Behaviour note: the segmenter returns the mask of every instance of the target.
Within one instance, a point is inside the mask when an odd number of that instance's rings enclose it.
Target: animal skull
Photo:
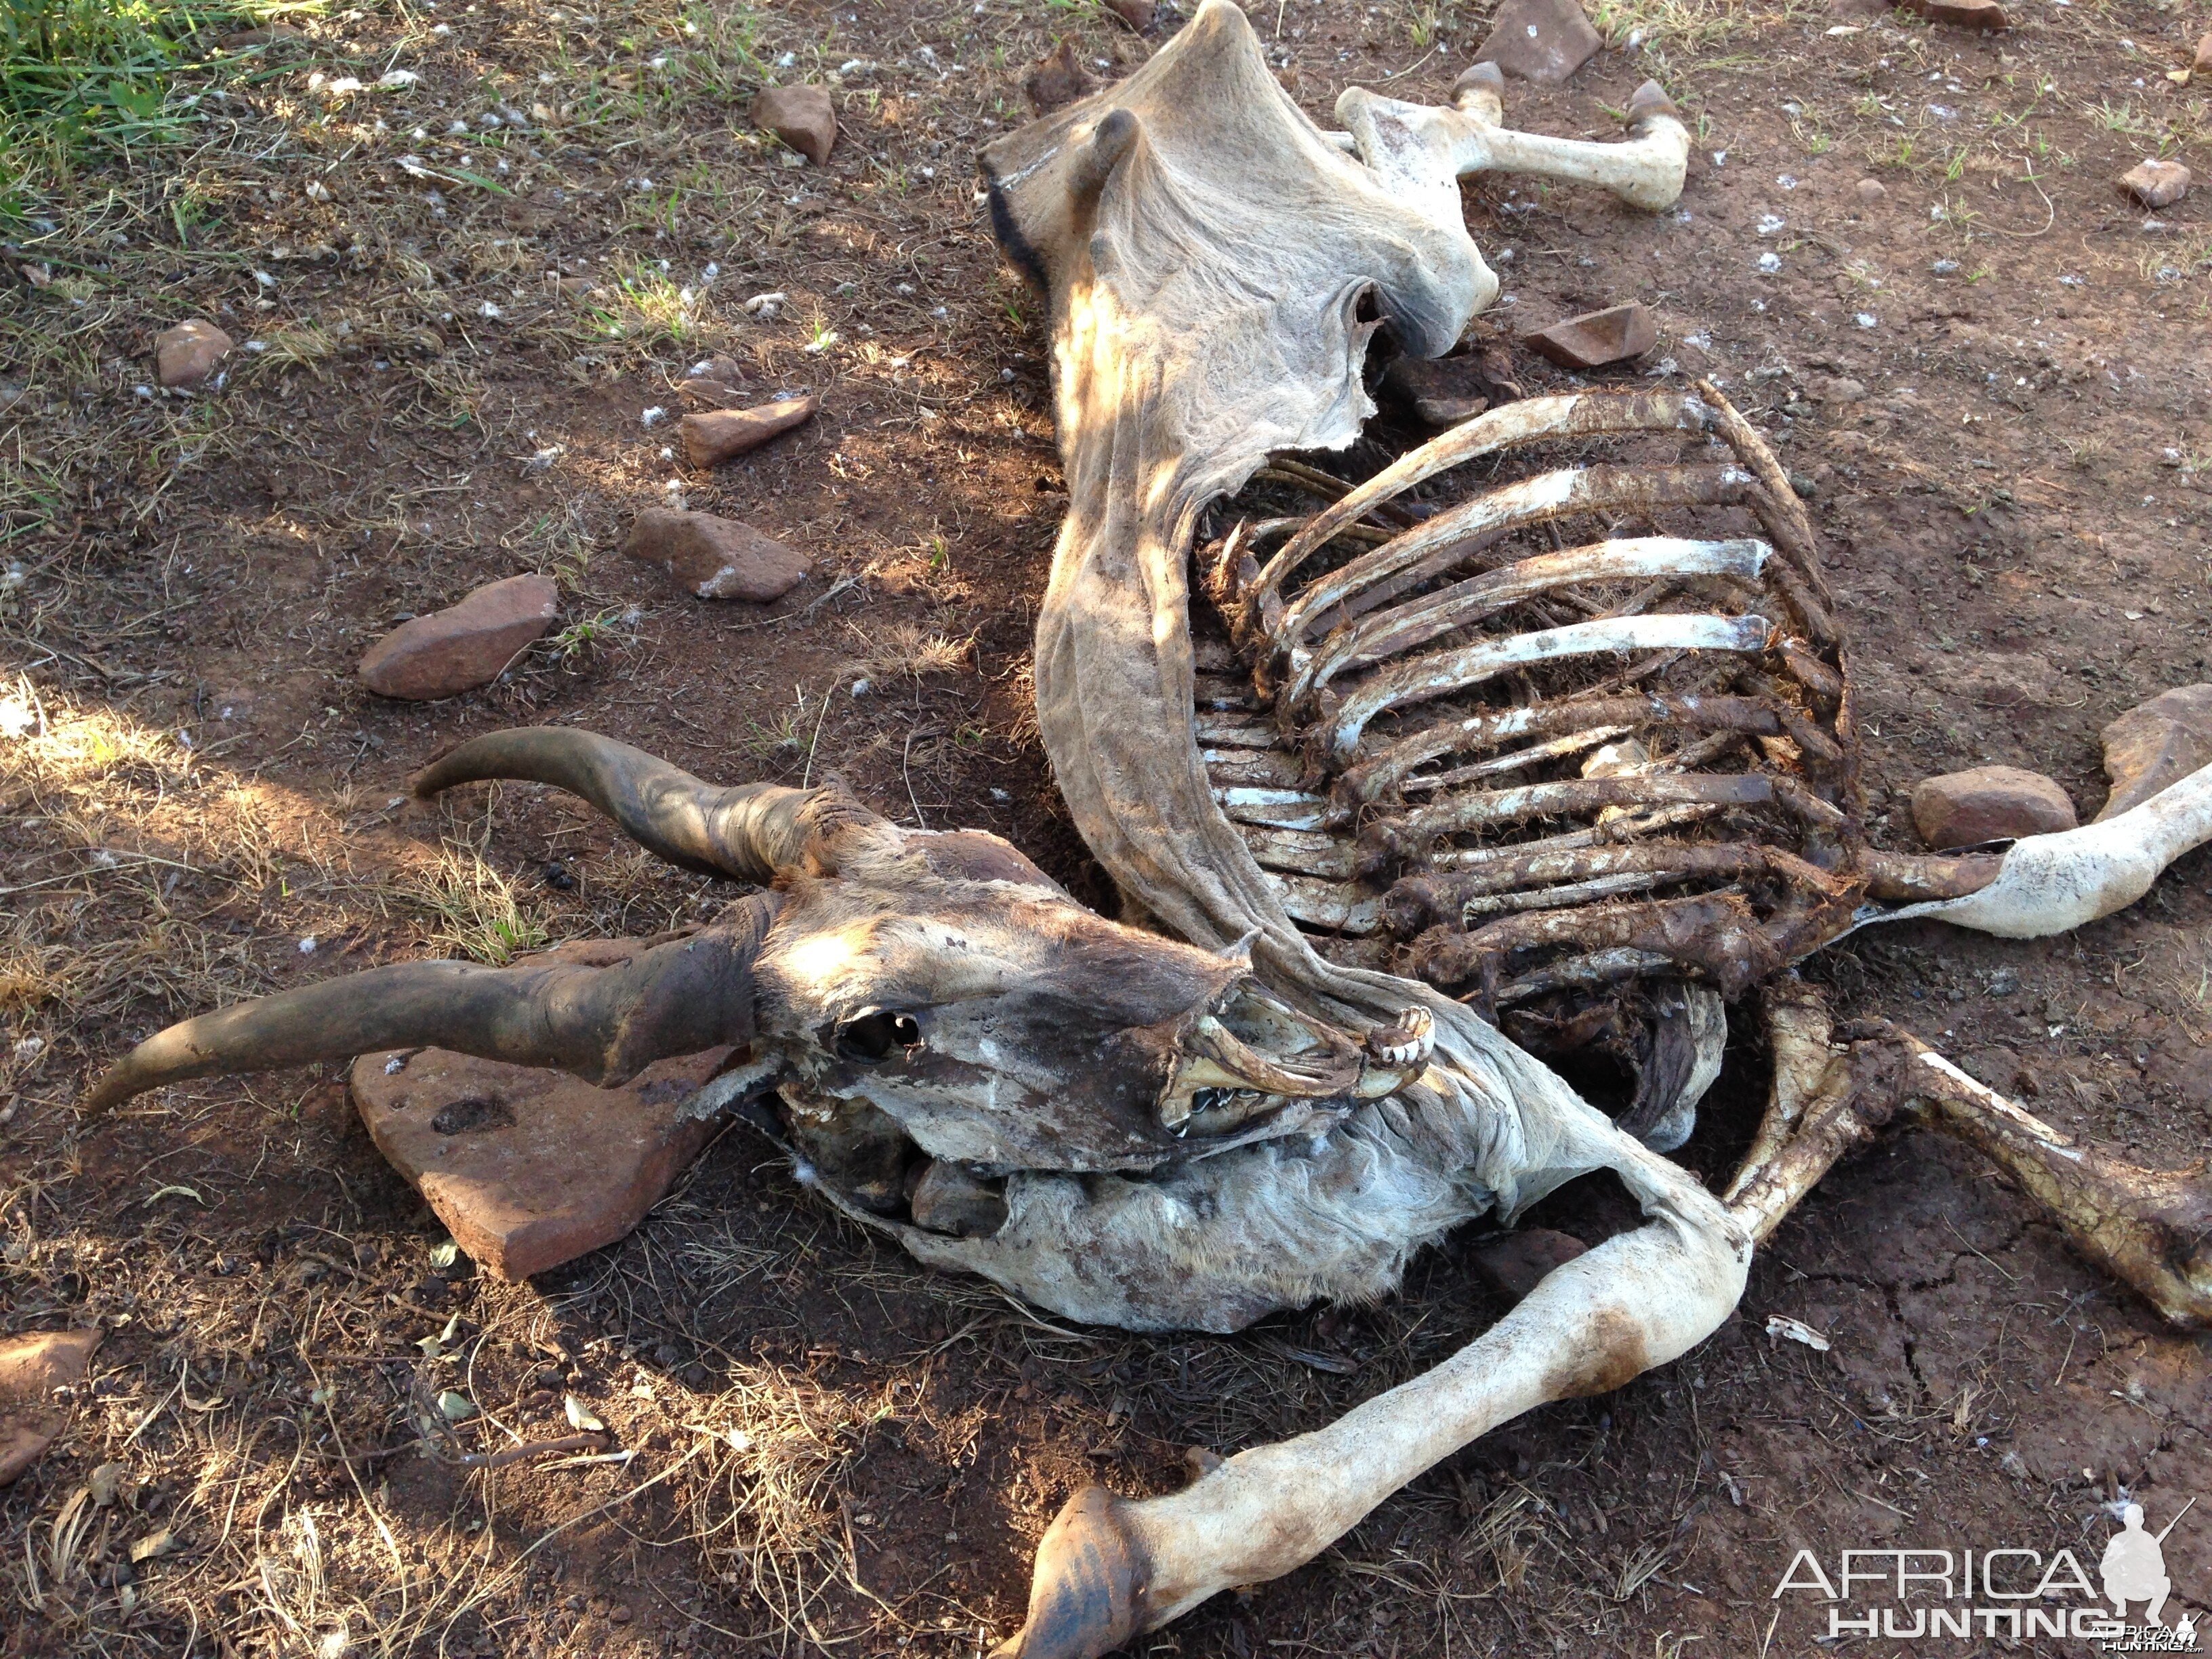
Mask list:
[[[1378,326],[1417,356],[1447,352],[1497,286],[1463,227],[1455,178],[1486,165],[1602,183],[1648,206],[1674,199],[1687,139],[1654,89],[1625,145],[1578,145],[1504,131],[1493,79],[1474,76],[1444,111],[1348,91],[1324,134],[1276,86],[1237,8],[1214,0],[1129,81],[1000,141],[983,158],[1000,240],[1049,296],[1055,388],[1071,499],[1036,637],[1039,721],[1071,812],[1148,930],[1091,915],[995,836],[902,830],[831,791],[711,787],[617,743],[556,727],[475,739],[417,779],[425,795],[483,777],[531,778],[577,793],[671,861],[769,885],[697,932],[607,969],[405,963],[203,1016],[143,1042],[94,1091],[95,1106],[179,1079],[426,1042],[615,1082],[659,1056],[747,1044],[702,1109],[774,1085],[799,1168],[832,1202],[929,1261],[977,1272],[1055,1313],[1137,1328],[1235,1329],[1273,1310],[1384,1292],[1413,1251],[1475,1215],[1511,1217],[1581,1173],[1615,1171],[1647,1219],[1561,1267],[1451,1360],[1306,1437],[1242,1452],[1172,1495],[1078,1494],[1045,1535],[1015,1659],[1092,1659],[1217,1592],[1294,1569],[1437,1458],[1542,1401],[1613,1389],[1708,1335],[1741,1295],[1752,1249],[1842,1152],[1902,1112],[1979,1146],[2050,1206],[2079,1243],[2179,1322],[2212,1322],[2212,1200],[2195,1179],[2134,1170],[2069,1141],[1898,1032],[1836,1033],[1786,964],[1865,920],[1928,913],[2004,933],[2051,931],[2131,901],[2177,853],[2212,836],[2212,771],[2106,823],[1972,860],[1882,860],[1860,842],[1848,665],[1805,519],[1764,445],[1714,392],[1540,399],[1484,415],[1352,489],[1293,463],[1271,470],[1320,490],[1320,514],[1226,532],[1206,564],[1218,617],[1192,610],[1189,574],[1202,520],[1285,453],[1346,448],[1370,412],[1361,366]],[[1449,988],[1502,1013],[1605,987],[1644,986],[1670,1045],[1627,1127],[1608,1120]],[[1678,1139],[1718,1060],[1718,993],[1761,985],[1777,1068],[1768,1115],[1741,1174],[1717,1196],[1652,1148]],[[1425,518],[1397,498],[1471,459],[1559,438],[1650,447],[1715,440],[1720,464],[1585,466],[1475,490]],[[1735,515],[1714,535],[1652,534],[1484,561],[1521,528],[1598,509]],[[1419,938],[1420,979],[1384,971],[1389,927]],[[1527,676],[1528,699],[1483,703],[1501,668]],[[1540,812],[1580,826],[1512,844]]]

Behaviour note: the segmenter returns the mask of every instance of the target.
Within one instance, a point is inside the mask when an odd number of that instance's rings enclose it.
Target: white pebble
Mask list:
[[[1761,273],[1771,274],[1778,273],[1782,268],[1781,256],[1771,251],[1760,253],[1757,261],[1757,268]]]
[[[650,428],[666,417],[667,410],[664,406],[654,405],[645,408],[641,412],[641,422],[644,428]]]
[[[307,936],[299,939],[297,947],[300,953],[303,955],[311,955],[318,949],[318,939],[313,936]]]

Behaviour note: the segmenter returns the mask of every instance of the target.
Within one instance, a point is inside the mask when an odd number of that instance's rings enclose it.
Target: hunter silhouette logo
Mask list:
[[[2179,1519],[2179,1515],[2155,1536],[2144,1532],[2142,1505],[2130,1502],[2122,1511],[2123,1529],[2108,1542],[2100,1567],[2105,1592],[2118,1617],[2125,1620],[2129,1602],[2148,1601],[2146,1620],[2156,1624],[2172,1587],[2163,1560],[2162,1541]]]

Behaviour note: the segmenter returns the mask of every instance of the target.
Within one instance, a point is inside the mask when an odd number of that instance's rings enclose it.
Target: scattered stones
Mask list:
[[[1869,207],[1886,199],[1888,193],[1886,187],[1878,180],[1872,178],[1863,178],[1856,181],[1853,188],[1859,200]]]
[[[665,569],[688,592],[702,599],[769,602],[782,596],[805,577],[810,564],[804,555],[743,523],[702,513],[662,507],[641,509],[621,549],[624,555]]]
[[[742,407],[746,395],[743,390],[744,374],[741,366],[732,357],[719,356],[697,364],[679,384],[678,390],[689,399],[711,409],[733,409]]]
[[[410,620],[374,645],[362,659],[358,672],[365,685],[382,696],[428,702],[454,696],[493,681],[525,648],[550,629],[558,611],[558,586],[550,577],[524,574],[480,586],[451,608]]]
[[[1933,23],[1990,33],[2009,29],[2011,20],[1997,0],[1898,0],[1899,6]]]
[[[544,1272],[623,1237],[665,1194],[714,1131],[713,1119],[682,1118],[682,1107],[717,1073],[730,1048],[655,1062],[623,1088],[598,1089],[562,1073],[468,1057],[436,1048],[362,1056],[351,1071],[356,1106],[380,1152],[417,1188],[465,1253],[493,1276],[514,1281]],[[530,959],[611,966],[641,948],[636,941],[592,941]]]
[[[705,468],[749,452],[810,418],[817,410],[817,400],[811,393],[782,398],[751,409],[724,408],[684,416],[680,424],[686,455],[693,465]]]
[[[2178,162],[2164,160],[2144,160],[2118,179],[2118,185],[2148,208],[2160,210],[2177,203],[2187,193],[2193,178],[2189,167]]]
[[[1588,1247],[1579,1239],[1565,1233],[1539,1227],[1524,1227],[1474,1246],[1471,1255],[1474,1271],[1492,1290],[1516,1303],[1526,1297],[1551,1270],[1586,1253]]]
[[[1524,337],[1524,343],[1553,362],[1571,368],[1593,368],[1639,356],[1651,349],[1657,341],[1657,324],[1653,313],[1638,301],[1622,305],[1565,319]]]
[[[2105,768],[2112,785],[2110,799],[2097,816],[2099,821],[2124,812],[2212,762],[2212,684],[2200,684],[2170,690],[2113,720],[2101,732]]]
[[[101,1335],[97,1328],[33,1334],[0,1340],[0,1486],[9,1486],[28,1468],[60,1433],[69,1416],[66,1404],[53,1398],[57,1389],[81,1382]]]
[[[1054,52],[1035,65],[1024,84],[1026,94],[1036,113],[1042,116],[1089,95],[1098,84],[1079,62],[1073,39],[1063,39]]]
[[[1475,55],[1475,62],[1494,62],[1504,73],[1542,85],[1565,82],[1595,53],[1602,41],[1575,0],[1505,0],[1498,10],[1491,33]]]
[[[836,141],[838,127],[828,91],[817,86],[802,84],[765,88],[753,99],[747,117],[753,125],[769,131],[817,166],[826,164]]]
[[[1154,20],[1157,9],[1155,0],[1103,0],[1106,9],[1133,31],[1141,33],[1150,27]]]
[[[1923,842],[1931,848],[1940,850],[2073,829],[2078,823],[2073,803],[2058,784],[2045,775],[2008,766],[1985,766],[1923,780],[1911,795],[1911,814]]]
[[[207,320],[193,319],[158,333],[154,343],[158,380],[167,389],[196,387],[211,377],[234,349],[234,342],[228,333]]]

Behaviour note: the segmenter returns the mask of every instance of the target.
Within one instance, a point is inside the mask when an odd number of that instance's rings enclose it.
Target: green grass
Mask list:
[[[174,143],[200,119],[194,99],[177,92],[176,77],[219,70],[252,75],[260,69],[260,52],[222,52],[216,44],[225,33],[289,15],[320,12],[325,0],[0,0],[0,224],[19,223],[33,211],[36,202],[89,157],[101,153],[129,161],[145,150]]]

